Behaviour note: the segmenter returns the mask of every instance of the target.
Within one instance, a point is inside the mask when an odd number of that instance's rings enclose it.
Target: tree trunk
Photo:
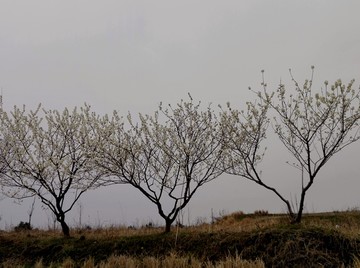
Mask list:
[[[60,220],[60,222],[62,229],[62,230],[64,237],[70,237],[70,229],[69,227],[63,219],[61,222]]]
[[[297,224],[301,223],[302,217],[302,210],[299,209],[299,211],[295,220],[295,221],[292,223]]]
[[[308,189],[310,188],[314,181],[314,176],[312,175],[310,175],[309,182],[306,186],[302,188],[301,196],[299,206],[298,212],[295,221],[292,223],[301,223],[304,207],[305,200],[305,196]]]
[[[295,220],[296,221],[292,222],[296,224],[301,223],[302,217],[304,207],[305,193],[307,192],[303,191],[301,195],[301,196],[298,212]]]
[[[164,233],[169,233],[171,230],[171,225],[173,221],[169,219],[165,219],[166,224],[165,227]]]

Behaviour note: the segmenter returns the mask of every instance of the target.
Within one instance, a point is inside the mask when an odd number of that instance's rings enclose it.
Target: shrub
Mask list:
[[[17,232],[25,231],[30,230],[32,230],[31,224],[30,223],[21,221],[18,225],[14,227],[14,230]]]
[[[266,210],[255,210],[254,213],[255,216],[265,216],[269,215],[268,211]]]

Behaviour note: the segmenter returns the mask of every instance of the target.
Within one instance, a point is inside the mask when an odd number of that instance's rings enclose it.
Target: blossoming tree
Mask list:
[[[22,199],[31,196],[37,196],[46,208],[50,209],[61,226],[64,236],[70,236],[70,231],[65,219],[66,213],[70,211],[81,196],[85,192],[93,186],[101,174],[94,167],[91,155],[96,146],[96,142],[90,128],[92,123],[88,122],[96,117],[90,110],[88,106],[70,111],[66,109],[61,112],[54,110],[43,110],[40,105],[37,110],[27,112],[25,108],[21,109],[16,106],[11,113],[1,112],[0,134],[2,139],[1,146],[1,161],[5,164],[6,170],[1,181],[3,189],[7,196],[14,198]]]
[[[134,122],[129,114],[126,127],[122,118],[115,113],[112,119],[106,119],[97,127],[99,135],[106,137],[102,146],[98,146],[98,165],[108,176],[105,180],[105,184],[131,184],[156,206],[159,214],[165,221],[165,232],[169,232],[180,211],[187,205],[197,190],[206,183],[218,177],[223,172],[220,168],[222,160],[222,146],[220,129],[213,111],[209,107],[205,111],[201,111],[200,103],[194,104],[192,99],[188,102],[182,101],[175,107],[169,106],[165,109],[161,104],[158,111],[152,116],[148,115],[140,115],[138,124]]]
[[[240,176],[254,182],[276,194],[285,204],[290,214],[293,214],[291,203],[274,187],[270,185],[267,181],[263,179],[261,172],[259,169],[259,165],[264,159],[266,148],[262,148],[262,144],[266,138],[266,132],[270,121],[267,115],[268,111],[268,104],[261,101],[260,103],[256,103],[246,102],[246,110],[233,109],[229,103],[227,104],[227,108],[222,111],[221,116],[221,126],[223,134],[224,150],[223,170],[228,174]]]
[[[313,184],[317,175],[333,155],[360,138],[359,126],[360,112],[360,100],[359,91],[354,89],[354,79],[346,85],[339,79],[330,88],[326,80],[323,90],[315,91],[312,86],[314,70],[310,79],[301,86],[297,83],[290,72],[294,88],[293,94],[287,91],[284,84],[280,84],[276,92],[268,93],[264,78],[262,84],[264,90],[257,93],[259,99],[258,104],[249,103],[248,113],[240,119],[239,112],[232,112],[232,120],[223,123],[228,131],[227,146],[227,157],[228,161],[227,172],[245,177],[274,192],[286,205],[292,222],[297,223],[301,222],[305,201],[305,197],[307,192]],[[272,124],[275,132],[282,143],[294,158],[296,163],[290,164],[302,171],[300,199],[297,209],[292,207],[291,200],[287,199],[268,183],[263,181],[258,170],[257,164],[263,159],[263,152],[260,152],[260,144],[264,138],[268,122],[266,118],[266,113],[269,109],[275,112]]]

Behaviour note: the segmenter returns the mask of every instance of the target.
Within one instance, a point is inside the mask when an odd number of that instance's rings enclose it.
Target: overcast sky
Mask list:
[[[110,113],[115,109],[123,113],[151,112],[156,109],[159,102],[176,103],[190,92],[195,100],[200,100],[204,103],[224,104],[228,101],[239,108],[254,97],[248,90],[248,86],[259,87],[261,80],[260,70],[264,69],[269,86],[275,88],[279,81],[289,81],[288,69],[292,68],[294,76],[301,82],[310,75],[310,66],[315,65],[315,85],[319,88],[324,80],[333,81],[341,77],[345,82],[355,77],[357,88],[360,81],[360,0],[271,0],[184,0],[180,1],[162,0],[114,0],[110,1],[76,0],[51,1],[47,0],[0,0],[0,86],[3,91],[4,110],[11,110],[14,105],[24,105],[33,109],[40,101],[44,107],[61,109],[88,103],[99,113]],[[208,217],[212,208],[215,213],[221,210],[230,211],[240,210],[251,212],[257,209],[265,209],[271,212],[285,212],[283,204],[272,194],[240,178],[224,177],[201,188],[186,211],[192,222],[198,217]],[[356,145],[341,152],[328,163],[307,196],[306,209],[312,211],[340,210],[360,206],[358,191],[360,184],[358,153],[360,145]],[[88,194],[82,199],[83,209],[83,222],[106,224],[140,224],[152,220],[162,224],[153,205],[134,190],[125,186],[97,190]],[[299,174],[284,163],[290,158],[277,141],[272,139],[262,167],[263,175],[286,195],[294,197],[300,185]],[[13,205],[9,199],[0,202],[0,228],[5,228],[22,220],[27,220],[27,205]],[[45,216],[41,209],[37,207],[35,223],[40,225]],[[69,219],[70,225],[77,221],[75,208],[74,219]]]

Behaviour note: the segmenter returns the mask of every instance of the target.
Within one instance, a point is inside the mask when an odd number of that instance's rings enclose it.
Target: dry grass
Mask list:
[[[219,220],[215,223],[212,224],[206,223],[200,225],[183,227],[172,226],[172,232],[177,233],[190,232],[199,233],[206,232],[204,233],[221,232],[250,232],[255,230],[264,229],[278,225],[284,222],[284,216],[267,216],[249,217],[245,215],[241,218],[237,212],[224,217],[224,219]],[[76,237],[83,235],[90,239],[125,237],[131,236],[148,235],[159,234],[164,231],[163,227],[141,228],[135,229],[122,226],[113,226],[108,228],[98,229],[78,229],[73,231],[73,236]]]
[[[232,257],[228,257],[224,260],[213,263],[208,261],[203,262],[191,256],[179,256],[176,254],[171,254],[163,258],[145,257],[142,259],[136,258],[129,256],[112,256],[96,265],[93,258],[89,258],[82,263],[79,267],[86,268],[114,268],[118,267],[120,268],[124,267],[129,268],[264,268],[265,266],[263,262],[259,260],[253,261],[242,260],[239,256]],[[62,264],[51,264],[50,267],[51,267],[76,268],[76,263],[70,259],[66,259]],[[37,268],[49,267],[44,265],[42,259],[36,263],[34,267]],[[7,268],[11,266],[3,266]]]
[[[215,223],[181,228],[174,226],[170,236],[162,236],[163,228],[151,227],[134,229],[122,226],[94,229],[72,229],[72,240],[63,240],[61,231],[51,231],[35,230],[19,232],[0,232],[0,239],[22,246],[26,249],[32,243],[39,243],[39,249],[45,249],[51,251],[54,246],[61,248],[65,257],[57,259],[60,263],[50,265],[54,259],[45,258],[31,265],[35,267],[95,267],[211,267],[265,267],[264,262],[269,264],[282,254],[286,256],[303,245],[307,246],[301,254],[308,256],[322,256],[331,260],[337,258],[339,265],[344,261],[342,254],[336,251],[329,253],[332,249],[324,245],[328,243],[334,243],[334,247],[343,245],[348,239],[354,254],[346,258],[346,264],[350,266],[351,260],[354,256],[354,267],[360,267],[360,262],[357,248],[360,244],[360,211],[352,211],[325,213],[305,214],[301,224],[293,227],[289,225],[287,216],[262,213],[247,214],[236,212],[217,219]],[[0,267],[21,267],[27,260],[13,259],[9,258],[0,260]],[[164,243],[163,251],[151,251],[155,247],[147,246],[155,242],[155,244]],[[128,251],[127,246],[124,252],[115,245],[124,242],[128,243],[133,251]],[[121,251],[112,252],[121,256],[109,256],[106,244]],[[212,262],[208,261],[204,248],[211,244],[208,250],[212,251]],[[236,256],[235,252],[240,252],[244,258],[251,259],[260,258],[264,261],[247,261]],[[144,246],[143,254],[138,255],[139,243]],[[89,252],[88,244],[92,246],[91,241],[98,244]],[[232,248],[232,256],[225,257],[229,253],[228,248]],[[169,255],[168,246],[176,253]],[[77,251],[81,252],[81,260],[76,257]],[[225,251],[219,255],[217,247]],[[69,250],[76,255],[67,255]],[[236,246],[240,247],[240,251],[234,250]],[[74,259],[64,259],[68,256],[72,256]],[[272,252],[273,247],[277,247],[276,252]],[[310,255],[306,253],[307,247],[310,251]],[[328,242],[321,239],[328,237]],[[102,251],[98,253],[100,244]],[[192,241],[199,244],[192,245]],[[6,245],[3,250],[8,250]],[[320,248],[319,243],[323,243]]]
[[[89,229],[80,229],[74,230],[73,234],[76,238],[76,236],[86,235],[87,238],[92,238],[96,239],[101,238],[114,238],[118,237],[139,236],[148,235],[159,234],[163,232],[163,228],[161,227],[156,227],[148,228],[150,227],[136,228],[137,229],[120,226],[112,226],[110,227],[105,228]]]
[[[289,224],[288,217],[283,214],[271,214],[265,215],[245,214],[241,212],[235,212],[218,219],[216,223],[212,225],[206,225],[195,227],[193,231],[212,231],[216,232],[220,231],[233,232],[251,232],[255,230],[262,230],[270,228]],[[335,230],[348,237],[360,237],[360,210],[347,210],[349,211],[337,212],[330,212],[320,213],[304,214],[301,226],[306,227],[317,227],[330,230]]]
[[[283,223],[287,220],[284,216],[274,215],[258,216],[254,215],[245,215],[240,212],[236,212],[219,219],[213,226],[213,230],[216,231],[239,232],[250,232],[255,230],[259,230],[276,226]]]
[[[360,268],[360,259],[358,258],[354,258],[353,263],[353,264],[352,268]]]
[[[268,229],[274,227],[288,225],[288,219],[286,215],[282,214],[270,214],[266,215],[250,214],[245,214],[240,211],[229,214],[217,219],[216,223],[210,224],[205,223],[200,225],[179,228],[174,226],[171,231],[175,233],[191,232],[198,233],[237,232],[249,232]],[[335,230],[340,232],[348,237],[358,237],[360,234],[360,211],[356,210],[354,211],[336,212],[309,214],[305,214],[301,225],[305,227],[318,227],[331,230]],[[111,226],[104,228],[95,228],[73,229],[71,233],[73,237],[78,238],[85,236],[89,239],[109,239],[121,237],[138,236],[159,234],[163,232],[163,227],[154,227],[130,228],[123,226]],[[0,235],[4,237],[17,237],[20,239],[27,237],[48,238],[53,237],[62,237],[61,230],[49,230],[47,231],[34,229],[30,231],[17,232],[13,231],[9,232],[1,232]]]
[[[241,219],[238,213],[234,213],[224,217],[223,219],[219,219],[216,223],[212,224],[205,223],[197,226],[181,227],[179,228],[175,226],[171,228],[173,233],[197,233],[236,232],[250,232],[255,230],[264,229],[276,226],[284,222],[283,216],[265,216],[251,217],[244,215]],[[88,239],[109,239],[121,237],[139,236],[159,234],[163,233],[163,227],[154,227],[150,228],[146,227],[134,229],[122,226],[111,226],[106,228],[99,228],[91,229],[87,228],[81,229],[78,228],[71,231],[71,235],[75,238],[79,238],[84,236]],[[23,239],[26,237],[47,238],[58,237],[62,237],[62,234],[60,230],[41,230],[33,229],[33,230],[18,232],[13,231],[7,232],[3,232],[1,236],[6,237],[10,237],[13,239]]]
[[[139,236],[148,235],[159,234],[163,233],[163,228],[156,228],[158,227],[150,228],[141,228],[135,229],[122,226],[111,226],[111,227],[91,229],[86,228],[82,229],[77,228],[71,230],[71,236],[74,238],[79,238],[83,236],[90,239],[110,239],[120,237]],[[27,230],[18,232],[14,231],[2,232],[0,230],[0,236],[17,240],[17,239],[21,240],[25,238],[34,237],[39,239],[54,238],[59,238],[63,237],[61,230],[44,230],[35,229],[31,230]]]
[[[360,236],[360,211],[355,211],[337,212],[325,213],[321,213],[311,214],[305,215],[302,225],[305,227],[318,227],[325,228],[331,230],[335,230],[346,236],[350,238],[355,238]]]

